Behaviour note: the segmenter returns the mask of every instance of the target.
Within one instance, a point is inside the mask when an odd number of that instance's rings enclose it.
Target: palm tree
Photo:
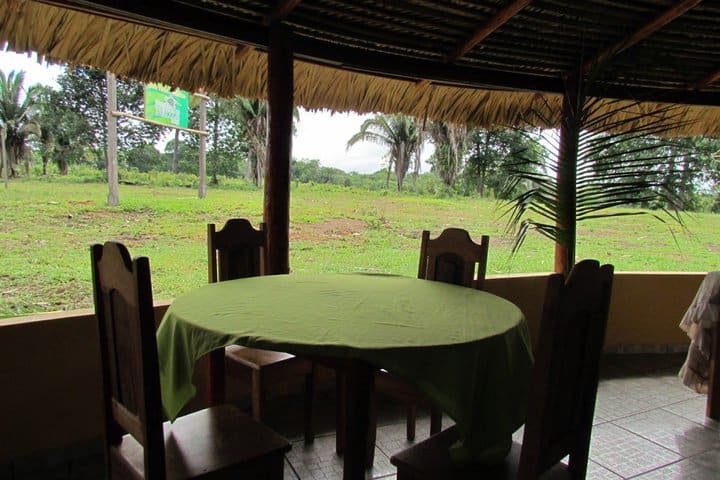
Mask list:
[[[267,120],[268,116],[267,101],[237,97],[228,101],[227,110],[230,117],[242,125],[242,131],[247,142],[248,158],[246,169],[246,179],[251,180],[258,186],[264,177],[267,154],[267,133],[268,127]],[[299,112],[297,108],[293,108],[293,122],[292,129],[295,133],[295,123],[299,118]]]
[[[238,98],[238,106],[237,113],[239,117],[239,121],[243,124],[243,129],[248,145],[248,156],[246,170],[246,179],[252,181],[258,187],[263,177],[267,148],[267,105],[265,101],[253,99]]]
[[[468,134],[466,126],[453,124],[439,121],[433,121],[428,124],[426,130],[431,140],[435,146],[435,150],[430,160],[436,173],[447,187],[453,187],[458,175],[461,171],[463,166],[463,160],[468,148]]]
[[[24,72],[18,72],[10,71],[7,76],[0,69],[0,123],[5,131],[3,148],[7,155],[7,162],[11,177],[15,177],[17,173],[17,166],[19,161],[26,158],[27,146],[26,142],[29,135],[33,134],[39,136],[41,134],[39,125],[35,120],[36,108],[37,86],[33,86],[27,89],[22,99],[24,76]],[[26,173],[29,173],[29,162],[26,161]]]
[[[386,157],[388,161],[387,179],[386,183],[389,184],[390,173],[394,164],[398,191],[402,191],[403,181],[412,161],[416,158],[420,147],[418,126],[414,118],[403,114],[378,115],[363,122],[359,131],[350,138],[347,143],[347,150],[360,141],[366,141],[387,147],[388,151]]]

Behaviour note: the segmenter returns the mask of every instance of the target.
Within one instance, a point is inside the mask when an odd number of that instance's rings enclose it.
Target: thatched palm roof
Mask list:
[[[266,97],[268,22],[281,21],[294,31],[295,71],[295,103],[301,107],[363,112],[402,112],[416,116],[486,126],[514,124],[534,109],[542,111],[543,120],[533,116],[530,122],[543,126],[557,126],[562,99],[564,77],[581,69],[594,72],[591,95],[644,102],[636,108],[650,110],[660,101],[687,104],[683,114],[690,122],[677,133],[720,135],[720,6],[715,2],[659,0],[515,1],[490,0],[433,2],[425,0],[369,1],[283,0],[274,8],[255,0],[217,0],[149,2],[0,0],[0,40],[16,51],[35,50],[50,60],[97,67],[143,81],[158,81],[192,91],[203,90],[225,96]]]

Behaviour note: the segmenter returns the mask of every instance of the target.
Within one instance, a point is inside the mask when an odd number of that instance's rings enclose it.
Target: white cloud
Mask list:
[[[352,113],[333,113],[327,110],[311,111],[300,109],[300,118],[293,141],[293,157],[300,160],[305,159],[318,159],[321,165],[338,168],[349,172],[354,171],[361,173],[373,173],[386,167],[387,163],[386,155],[387,149],[383,146],[367,142],[360,142],[347,149],[347,142],[354,134],[358,132],[363,121],[374,116],[370,114],[363,115]],[[429,171],[429,165],[425,162],[432,152],[432,147],[425,145],[422,157],[423,159],[422,171]]]
[[[312,111],[300,109],[300,117],[293,140],[293,157],[297,159],[318,159],[322,166],[335,167],[349,172],[370,173],[380,170],[386,165],[386,148],[367,142],[359,142],[348,150],[346,148],[347,140],[358,131],[363,121],[373,115],[362,115],[351,113],[332,113],[326,110]],[[0,69],[7,74],[10,70],[25,71],[25,86],[37,83],[57,87],[56,79],[64,71],[62,66],[39,63],[35,54],[28,55],[8,51],[4,52],[0,51]],[[432,147],[427,145],[424,147],[422,171],[429,171],[429,166],[425,161],[432,152]],[[161,142],[162,149],[166,142]]]
[[[7,75],[11,70],[25,72],[25,86],[36,84],[48,85],[54,87],[58,86],[56,80],[59,75],[63,72],[64,67],[57,65],[50,65],[46,62],[39,63],[36,54],[23,54],[10,51],[0,51],[0,69]]]

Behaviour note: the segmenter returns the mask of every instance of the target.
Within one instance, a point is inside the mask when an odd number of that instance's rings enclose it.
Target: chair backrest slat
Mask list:
[[[586,468],[598,378],[598,367],[603,345],[612,284],[613,269],[611,265],[600,266],[596,260],[585,260],[575,265],[564,283],[562,274],[551,275],[548,282],[530,397],[521,458],[519,479],[534,479],[569,454],[570,458],[569,468],[575,478],[584,478]]]
[[[113,242],[108,242],[103,245],[93,245],[91,249],[95,310],[98,323],[103,379],[107,449],[119,443],[124,432],[131,434],[144,448],[146,478],[165,478],[164,447],[157,350],[149,263],[146,257],[132,259],[124,245]]]
[[[447,228],[436,239],[430,239],[430,231],[422,231],[420,260],[418,274],[418,278],[445,282],[480,289],[484,288],[489,241],[489,236],[482,235],[480,245],[474,242],[467,231],[459,228]]]
[[[215,224],[208,224],[208,278],[211,283],[222,281],[261,275],[265,274],[266,257],[265,259],[266,245],[265,223],[261,223],[258,230],[254,229],[247,219],[229,219],[221,230],[216,231]]]

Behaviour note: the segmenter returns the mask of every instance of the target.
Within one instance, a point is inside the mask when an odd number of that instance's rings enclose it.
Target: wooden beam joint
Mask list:
[[[719,81],[720,79],[720,69],[719,69],[702,79],[692,85],[691,85],[690,89],[698,90],[708,86]]]
[[[470,38],[447,55],[444,59],[445,62],[450,63],[457,60],[466,54],[514,16],[517,13],[528,5],[533,0],[515,0],[510,3],[501,9],[483,25],[474,31]]]
[[[655,18],[615,44],[584,63],[582,69],[582,73],[588,73],[593,66],[607,62],[613,57],[647,38],[666,25],[679,17],[692,8],[699,4],[703,0],[683,0],[672,6]]]
[[[282,0],[274,7],[270,14],[268,14],[263,20],[264,25],[269,25],[277,21],[281,21],[291,14],[292,12],[302,0]]]

